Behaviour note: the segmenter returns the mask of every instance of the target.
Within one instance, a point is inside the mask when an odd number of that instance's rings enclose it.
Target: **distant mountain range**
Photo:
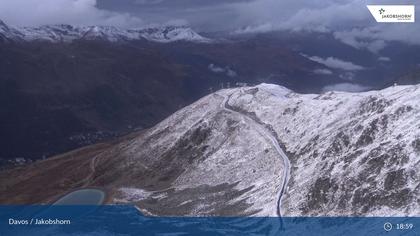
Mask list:
[[[0,37],[4,41],[37,41],[60,42],[71,42],[75,40],[104,40],[114,42],[122,41],[145,40],[156,42],[165,43],[179,41],[184,41],[200,43],[209,43],[211,40],[200,35],[190,28],[183,26],[163,26],[151,28],[133,29],[122,29],[110,26],[84,26],[80,27],[69,25],[49,25],[38,27],[10,27],[0,20]]]
[[[220,88],[259,84],[263,82],[278,84],[301,93],[319,93],[336,89],[352,89],[358,91],[383,88],[394,84],[403,75],[415,71],[420,55],[418,47],[410,45],[390,44],[391,50],[386,50],[380,55],[356,49],[337,40],[331,34],[308,32],[274,32],[242,35],[198,33],[188,27],[166,26],[130,30],[104,26],[81,27],[68,25],[51,25],[36,27],[12,27],[0,21],[0,140],[3,146],[0,152],[0,165],[4,162],[22,163],[26,160],[36,160],[76,148],[112,138],[126,133],[151,127],[177,110]],[[347,68],[338,67],[330,62],[351,66]],[[414,83],[415,79],[404,79],[405,83]]]

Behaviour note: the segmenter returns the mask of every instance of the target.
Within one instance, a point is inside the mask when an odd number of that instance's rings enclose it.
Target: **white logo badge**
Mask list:
[[[367,5],[367,7],[377,22],[386,23],[410,23],[415,22],[415,6],[413,5]]]

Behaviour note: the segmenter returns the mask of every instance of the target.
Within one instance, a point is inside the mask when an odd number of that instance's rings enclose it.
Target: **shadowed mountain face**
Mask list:
[[[165,44],[142,41],[120,43],[101,40],[81,40],[68,43],[28,42],[5,42],[0,44],[0,104],[2,108],[0,112],[0,141],[2,145],[0,159],[28,158],[36,159],[65,151],[102,140],[137,128],[141,129],[153,125],[178,109],[196,100],[200,97],[223,86],[233,86],[238,82],[254,83],[268,81],[287,85],[300,91],[318,90],[326,84],[332,83],[334,79],[320,77],[318,81],[312,77],[312,68],[318,65],[303,56],[288,50],[282,45],[250,42],[199,44],[184,42]]]
[[[83,42],[71,44],[52,44],[36,43],[17,45],[0,45],[0,52],[0,103],[2,107],[0,115],[1,131],[0,138],[2,145],[1,158],[16,157],[37,158],[93,142],[134,128],[150,126],[193,99],[185,89],[182,67],[163,59],[159,52],[138,47],[122,46],[98,42]]]

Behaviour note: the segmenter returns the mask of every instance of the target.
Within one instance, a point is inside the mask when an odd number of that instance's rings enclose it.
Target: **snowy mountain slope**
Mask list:
[[[277,194],[280,190],[283,173],[283,164],[271,147],[270,143],[250,124],[241,117],[225,110],[221,106],[224,100],[222,96],[215,94],[207,97],[173,115],[149,131],[143,136],[126,147],[124,153],[129,156],[127,169],[119,170],[124,173],[135,170],[159,168],[159,178],[166,180],[151,187],[134,178],[119,189],[115,202],[135,202],[143,210],[153,215],[257,215],[264,216],[277,214]]]
[[[10,27],[4,23],[4,22],[0,20],[0,39],[3,41],[17,40],[21,35],[19,31],[11,27]]]
[[[164,43],[178,41],[186,41],[206,43],[211,43],[209,42],[213,41],[200,35],[190,28],[186,27],[166,26],[167,27],[149,28],[137,30],[130,30],[127,32],[137,34],[141,37],[151,41],[160,42]]]
[[[107,192],[110,203],[129,203],[137,205],[146,215],[212,215],[227,216],[244,215],[273,216],[277,215],[278,194],[283,186],[284,164],[270,142],[253,123],[249,123],[244,117],[224,109],[224,93],[210,95],[171,116],[151,129],[113,144],[108,147],[101,149],[95,147],[70,153],[52,160],[41,161],[30,167],[0,173],[0,203],[49,202],[70,189],[91,186],[99,187]],[[39,192],[36,187],[45,182],[45,191]],[[19,193],[4,190],[16,185]],[[9,176],[19,175],[23,178],[3,178],[3,174]],[[70,166],[77,166],[77,175],[74,169],[69,171]],[[56,177],[54,173],[64,173]]]
[[[163,26],[151,28],[133,29],[122,29],[110,26],[87,26],[57,25],[48,25],[37,27],[24,27],[16,28],[6,25],[4,22],[0,21],[0,36],[12,40],[35,41],[62,42],[69,42],[80,39],[91,40],[99,39],[113,42],[139,40],[146,40],[155,42],[166,43],[180,41],[185,41],[199,43],[209,43],[212,41],[200,35],[188,27],[182,26]]]
[[[399,215],[420,215],[420,175],[418,171],[420,167],[420,86],[398,86],[379,91],[352,93],[298,94],[277,85],[262,84],[254,87],[226,89],[207,96],[175,113],[151,129],[99,147],[94,146],[18,169],[0,173],[0,203],[23,203],[50,202],[70,190],[89,186],[102,188],[107,194],[109,203],[133,203],[144,213],[150,215],[207,215],[308,216]],[[41,193],[36,187],[48,183]]]
[[[282,211],[288,215],[420,215],[419,195],[420,191],[420,175],[418,171],[420,167],[420,86],[398,86],[379,91],[360,93],[328,93],[320,95],[300,95],[275,85],[263,84],[255,88],[236,91],[232,94],[231,105],[254,115],[264,123],[268,124],[274,129],[285,148],[292,163],[291,175],[286,196],[282,203]]]
[[[418,196],[420,192],[419,158],[420,152],[420,86],[404,86],[363,93],[329,93],[318,95],[301,95],[276,85],[263,84],[252,88],[241,88],[220,91],[216,93],[228,98],[226,102],[228,107],[236,112],[227,112],[226,116],[215,116],[209,115],[220,108],[208,107],[201,111],[196,107],[189,107],[155,127],[160,132],[171,127],[176,127],[158,141],[179,139],[179,132],[189,133],[194,129],[191,125],[184,126],[179,124],[191,124],[187,120],[211,122],[215,120],[237,118],[255,132],[244,134],[231,132],[229,126],[217,133],[218,139],[226,135],[235,137],[235,142],[225,143],[200,167],[195,167],[191,173],[180,175],[173,186],[199,186],[204,183],[211,186],[229,179],[228,183],[232,183],[229,170],[241,179],[239,186],[242,189],[270,179],[277,191],[270,190],[272,199],[266,204],[261,205],[261,196],[266,196],[268,184],[264,183],[265,188],[258,188],[259,195],[249,194],[251,209],[260,206],[263,210],[256,215],[276,215],[270,209],[276,209],[275,196],[281,205],[282,216],[311,215],[366,215],[370,216],[391,215],[420,215],[420,209]],[[247,180],[249,168],[256,168],[249,161],[250,155],[254,158],[264,157],[255,145],[257,140],[265,141],[271,161],[266,160],[264,165],[277,160],[281,173],[277,173],[276,181],[272,182],[273,175],[268,171],[260,168],[258,173],[262,174],[261,180],[253,178]],[[283,196],[278,196],[287,168],[267,136],[267,132],[271,133],[280,143],[291,163],[290,178]],[[122,198],[135,199],[135,188],[122,189]],[[208,97],[194,105],[197,106],[204,101],[212,104],[221,102],[212,100]],[[213,142],[204,142],[200,139],[197,145],[218,146]],[[229,163],[228,169],[222,169],[219,163]],[[212,132],[220,129],[218,125],[210,128]],[[171,147],[171,142],[160,144],[164,147]],[[161,202],[162,195],[156,195]],[[175,136],[164,139],[170,134]]]

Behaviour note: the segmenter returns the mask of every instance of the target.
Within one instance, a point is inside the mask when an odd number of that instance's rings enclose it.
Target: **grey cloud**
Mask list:
[[[334,33],[335,38],[355,48],[366,50],[377,53],[386,47],[388,41],[398,41],[413,44],[420,44],[420,28],[418,23],[408,24],[378,24],[371,15],[366,6],[368,4],[395,4],[395,1],[391,1],[371,0],[367,1],[353,0],[337,0],[311,1],[309,4],[308,1],[282,1],[269,0],[265,1],[257,1],[239,6],[235,9],[242,14],[243,21],[246,25],[234,33],[256,33],[277,30],[307,31],[328,32]],[[416,4],[415,0],[407,0],[404,4]],[[415,13],[419,14],[419,8],[417,8]]]
[[[10,24],[15,25],[33,25],[56,24],[94,25],[110,25],[124,27],[135,27],[143,24],[144,23],[141,19],[130,14],[101,9],[98,8],[96,0],[20,0],[2,0],[0,3],[0,18]]]
[[[331,75],[334,73],[330,70],[326,69],[317,69],[313,71],[315,74],[324,75]]]
[[[387,57],[382,56],[378,58],[379,61],[388,62],[392,60],[388,57]]]
[[[215,64],[210,64],[208,67],[209,70],[215,73],[221,73],[225,74],[230,77],[236,77],[237,75],[237,73],[228,67],[223,68],[219,66],[213,65]]]
[[[355,77],[355,73],[353,72],[346,72],[339,75],[339,76],[342,80],[347,81],[353,81],[354,77]]]
[[[241,27],[244,25],[239,12],[235,11],[236,6],[250,2],[260,0],[214,0],[210,1],[206,0],[122,0],[118,1],[112,0],[98,0],[98,6],[102,9],[110,9],[122,12],[128,12],[141,18],[147,20],[148,23],[163,23],[174,20],[183,20],[189,22],[190,26],[199,31],[211,31],[230,30]]]
[[[225,71],[225,69],[214,65],[215,64],[210,64],[208,67],[210,71],[214,72],[215,73],[224,73]]]
[[[106,0],[99,0],[99,6],[103,8],[112,9],[137,14],[143,18],[152,21],[161,22],[173,19],[185,19],[194,27],[203,31],[226,30],[249,33],[252,32],[263,32],[282,29],[295,29],[328,30],[332,27],[341,27],[345,24],[355,21],[366,20],[369,16],[365,6],[358,0],[315,0],[311,1],[303,0],[215,0],[211,1],[205,0],[124,0],[120,1]]]
[[[241,13],[241,18],[248,22],[248,28],[252,27],[258,29],[260,25],[265,25],[270,24],[273,30],[282,30],[286,29],[295,30],[306,30],[327,31],[336,27],[342,27],[349,24],[350,22],[367,20],[369,16],[365,6],[358,0],[340,0],[325,0],[305,1],[301,0],[291,1],[263,0],[261,1],[256,1],[246,4],[237,5],[236,10]]]
[[[270,23],[264,23],[264,24],[253,26],[247,26],[243,28],[239,29],[233,31],[233,34],[241,34],[258,33],[263,33],[273,31],[274,29],[273,25]]]
[[[152,5],[159,4],[165,1],[163,0],[135,0],[134,2],[135,4],[146,5]]]
[[[340,40],[344,43],[358,49],[366,49],[372,52],[376,53],[383,49],[386,45],[385,41],[381,39],[375,39],[371,37],[365,37],[361,36],[363,35],[362,31],[367,31],[371,30],[367,28],[365,29],[354,29],[347,31],[342,31],[334,32],[334,36],[335,38]]]
[[[349,45],[359,49],[367,49],[371,51],[376,53],[383,49],[386,45],[386,41],[397,41],[404,42],[410,44],[420,44],[419,37],[420,39],[420,30],[419,26],[415,24],[380,24],[372,26],[368,26],[364,28],[355,28],[348,30],[338,31],[333,34],[336,38]]]
[[[324,65],[330,68],[337,69],[339,69],[347,71],[357,71],[365,69],[365,68],[359,65],[355,64],[351,62],[345,61],[337,58],[331,57],[323,58],[316,56],[309,56],[302,54],[304,56],[311,60]]]
[[[132,0],[132,3],[142,5],[159,5],[159,7],[174,8],[172,7],[179,8],[197,8],[195,7],[201,8],[211,6],[215,6],[236,3],[244,3],[254,1],[252,0],[213,0],[212,1],[206,0]],[[118,2],[111,0],[100,0],[103,1],[113,2],[113,4],[121,4],[118,0]],[[129,0],[128,3],[130,2]]]

